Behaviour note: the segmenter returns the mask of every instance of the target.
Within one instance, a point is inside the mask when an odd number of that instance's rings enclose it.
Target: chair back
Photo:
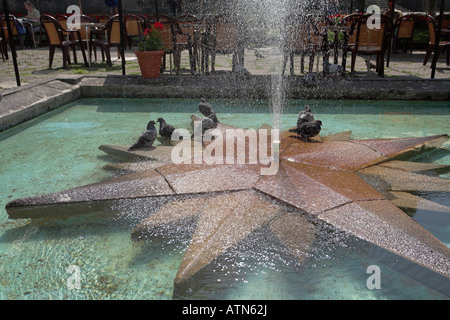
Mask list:
[[[284,38],[284,49],[288,52],[304,52],[308,48],[309,40],[309,28],[306,23],[305,19],[296,15],[289,15],[286,19],[285,24],[285,28],[283,32]]]
[[[240,34],[242,34],[238,21],[235,17],[225,16],[213,16],[206,19],[207,28],[207,32],[212,41],[213,45],[215,51],[221,53],[233,53],[239,50],[241,43],[241,39]]]
[[[442,29],[447,29],[450,25],[450,15],[448,14],[444,14],[442,20]],[[440,19],[440,17],[439,15],[436,19],[436,23],[438,23]]]
[[[416,22],[416,17],[412,15],[408,15],[401,17],[396,23],[397,34],[396,38],[405,38],[407,39],[412,38],[413,34],[414,27]]]
[[[13,36],[17,36],[19,34],[17,28],[16,22],[16,18],[15,16],[10,14],[9,17],[9,22],[11,27],[12,33]],[[7,28],[7,24],[6,17],[5,15],[2,15],[1,22],[1,26],[5,28]],[[6,32],[3,34],[5,35],[5,39],[9,39],[9,34],[10,33]]]
[[[137,36],[141,35],[143,31],[143,26],[142,28],[143,23],[139,17],[138,16],[129,14],[125,18],[125,20],[126,32],[128,36]]]
[[[366,15],[361,17],[355,22],[357,30],[356,51],[362,53],[377,53],[384,52],[386,45],[386,39],[388,34],[392,29],[392,23],[387,16],[381,15],[380,28],[378,29],[370,29],[368,26],[368,20],[371,16]]]
[[[355,22],[361,17],[364,15],[357,13],[353,14],[350,14],[343,18],[340,24],[341,26],[345,26],[347,27],[348,39],[348,45],[353,47],[356,43],[357,35],[357,30],[354,29],[355,25],[356,26]]]
[[[63,41],[63,37],[62,33],[63,29],[59,22],[54,18],[51,16],[43,14],[40,19],[41,23],[41,24],[44,28],[46,32],[48,39],[49,45],[60,45]]]
[[[201,23],[200,19],[194,15],[183,15],[177,17],[177,22],[180,29],[182,33],[177,36],[177,42],[180,43],[187,43],[188,41],[188,37],[190,37],[191,41],[195,39],[197,30]]]
[[[68,17],[64,15],[59,14],[58,16],[57,14],[56,20],[59,22],[63,29],[68,30],[67,25],[67,21]],[[62,32],[65,38],[67,38],[69,36],[69,32],[64,32],[64,31]]]
[[[98,17],[97,18],[97,22],[100,23],[106,24],[109,20],[110,18],[111,17],[107,15],[103,15]]]
[[[432,16],[428,15],[427,18],[427,23],[429,34],[429,44],[431,45],[435,45],[436,43],[436,35],[437,23],[435,19]]]
[[[82,40],[85,41],[89,40],[90,36],[90,28],[87,28],[83,26],[79,29],[81,37]],[[89,16],[85,15],[81,15],[81,20],[80,18],[81,23],[95,23],[96,21],[92,18]]]
[[[121,30],[120,28],[120,24],[119,15],[115,15],[110,18],[105,27],[107,37],[107,41],[111,44],[115,44],[119,45],[121,43],[120,34]]]
[[[147,18],[145,22],[146,27],[150,29],[154,30],[154,24],[157,20],[159,22],[164,26],[160,32],[162,41],[166,52],[171,52],[174,50],[175,46],[177,33],[181,32],[179,29],[176,19],[172,17],[165,15],[158,14]]]
[[[309,45],[315,47],[323,47],[325,38],[328,34],[329,27],[331,26],[331,22],[328,17],[324,16],[318,16],[309,15],[307,18],[307,24],[309,35]]]

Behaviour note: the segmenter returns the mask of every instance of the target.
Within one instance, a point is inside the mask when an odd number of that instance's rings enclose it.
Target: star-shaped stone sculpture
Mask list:
[[[171,162],[172,146],[159,146],[128,152],[128,146],[101,146],[100,150],[122,157],[141,158],[139,162],[115,165],[116,169],[126,170],[127,174],[105,181],[55,193],[16,200],[7,204],[6,209],[11,219],[63,215],[97,210],[110,200],[133,199],[165,196],[171,199],[133,229],[131,237],[135,240],[143,239],[162,227],[176,229],[187,221],[194,221],[195,230],[175,279],[175,284],[182,283],[261,226],[267,226],[299,262],[303,261],[314,238],[314,228],[306,217],[314,217],[443,275],[450,276],[450,252],[446,246],[418,224],[399,208],[420,206],[448,212],[450,208],[426,201],[407,192],[417,190],[450,191],[450,180],[420,174],[430,170],[447,170],[446,166],[409,162],[403,160],[415,153],[439,146],[448,140],[448,135],[415,138],[350,140],[350,132],[314,138],[312,142],[301,141],[285,130],[280,135],[279,171],[274,175],[261,175],[261,168],[268,164],[215,164],[211,165],[190,163],[176,165]],[[225,137],[228,126],[219,123],[218,129]],[[201,151],[209,144],[203,143]],[[245,152],[251,154],[248,147]],[[179,195],[191,195],[184,198]]]

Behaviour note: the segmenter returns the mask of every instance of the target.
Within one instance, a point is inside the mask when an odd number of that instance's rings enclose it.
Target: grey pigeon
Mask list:
[[[214,111],[213,113],[209,115],[209,116],[202,119],[202,124],[203,132],[207,131],[205,130],[216,128],[218,123],[219,122],[215,113]]]
[[[325,73],[330,74],[342,74],[343,72],[343,67],[337,64],[330,64],[329,62],[325,61],[323,64],[323,68],[325,72]]]
[[[171,125],[166,123],[166,121],[162,118],[157,118],[159,119],[156,121],[160,123],[159,134],[161,137],[170,139],[172,135],[172,134],[175,130],[175,127]]]
[[[297,134],[300,138],[300,139],[310,141],[310,138],[316,136],[320,133],[321,129],[322,122],[320,120],[316,120],[318,121],[306,122],[304,123],[294,129],[288,130]]]
[[[260,59],[266,58],[260,53],[260,50],[259,52],[256,48],[254,51],[256,57]]]
[[[191,138],[197,138],[199,137],[194,134],[199,134],[200,130],[203,135],[207,130],[216,128],[219,122],[215,113],[214,112],[208,116],[201,119],[197,117],[195,117],[195,122],[200,122],[194,131],[194,133]],[[199,126],[201,126],[201,131],[199,127]]]
[[[148,123],[147,128],[146,130],[142,132],[141,136],[138,139],[128,150],[129,151],[133,151],[140,148],[153,146],[152,145],[157,137],[157,130],[155,126],[156,122],[152,120]]]
[[[203,97],[200,102],[198,108],[201,113],[206,117],[207,117],[211,114],[215,112],[214,111],[211,105],[212,104],[207,103],[205,99]]]
[[[299,113],[297,123],[297,127],[306,122],[310,122],[315,120],[314,117],[313,113],[311,112],[311,108],[307,105],[304,110]]]

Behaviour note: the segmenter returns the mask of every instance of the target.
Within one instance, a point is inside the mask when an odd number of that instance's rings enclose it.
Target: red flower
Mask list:
[[[157,21],[156,21],[154,25],[154,27],[160,30],[160,32],[163,28],[163,24]]]
[[[152,32],[151,29],[147,28],[146,28],[143,33],[145,37],[146,36],[149,35],[147,34]]]

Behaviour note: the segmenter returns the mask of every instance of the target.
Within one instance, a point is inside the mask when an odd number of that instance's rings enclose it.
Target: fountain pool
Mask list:
[[[424,274],[420,281],[403,271],[416,265],[355,237],[319,222],[312,221],[316,227],[315,238],[303,265],[292,258],[263,227],[213,261],[191,279],[184,291],[174,292],[174,279],[190,238],[188,229],[171,238],[157,237],[137,243],[130,240],[130,231],[165,199],[142,203],[148,212],[131,204],[121,213],[97,212],[90,215],[61,219],[9,220],[5,208],[6,203],[14,199],[50,193],[104,180],[119,173],[105,170],[105,165],[120,161],[97,149],[102,144],[126,145],[133,142],[149,120],[162,117],[178,128],[190,128],[190,114],[197,114],[198,100],[164,99],[82,99],[0,134],[0,192],[1,196],[0,231],[0,299],[240,299],[449,299],[449,292],[433,285],[442,278],[424,268],[418,268]],[[287,101],[284,107],[281,128],[286,129],[294,125],[299,111],[307,102],[324,125],[321,134],[325,135],[350,130],[354,139],[418,137],[448,133],[450,106],[448,102],[338,101]],[[256,129],[272,120],[267,101],[211,100],[221,122],[238,127]],[[407,213],[443,243],[450,246],[450,218],[448,214],[418,209]],[[449,143],[442,147],[418,156],[412,160],[450,165]],[[367,267],[377,264],[381,270],[381,290],[367,289]],[[419,194],[442,205],[450,206],[448,192]],[[449,179],[448,174],[440,174],[444,178]],[[80,282],[73,282],[76,275]]]

